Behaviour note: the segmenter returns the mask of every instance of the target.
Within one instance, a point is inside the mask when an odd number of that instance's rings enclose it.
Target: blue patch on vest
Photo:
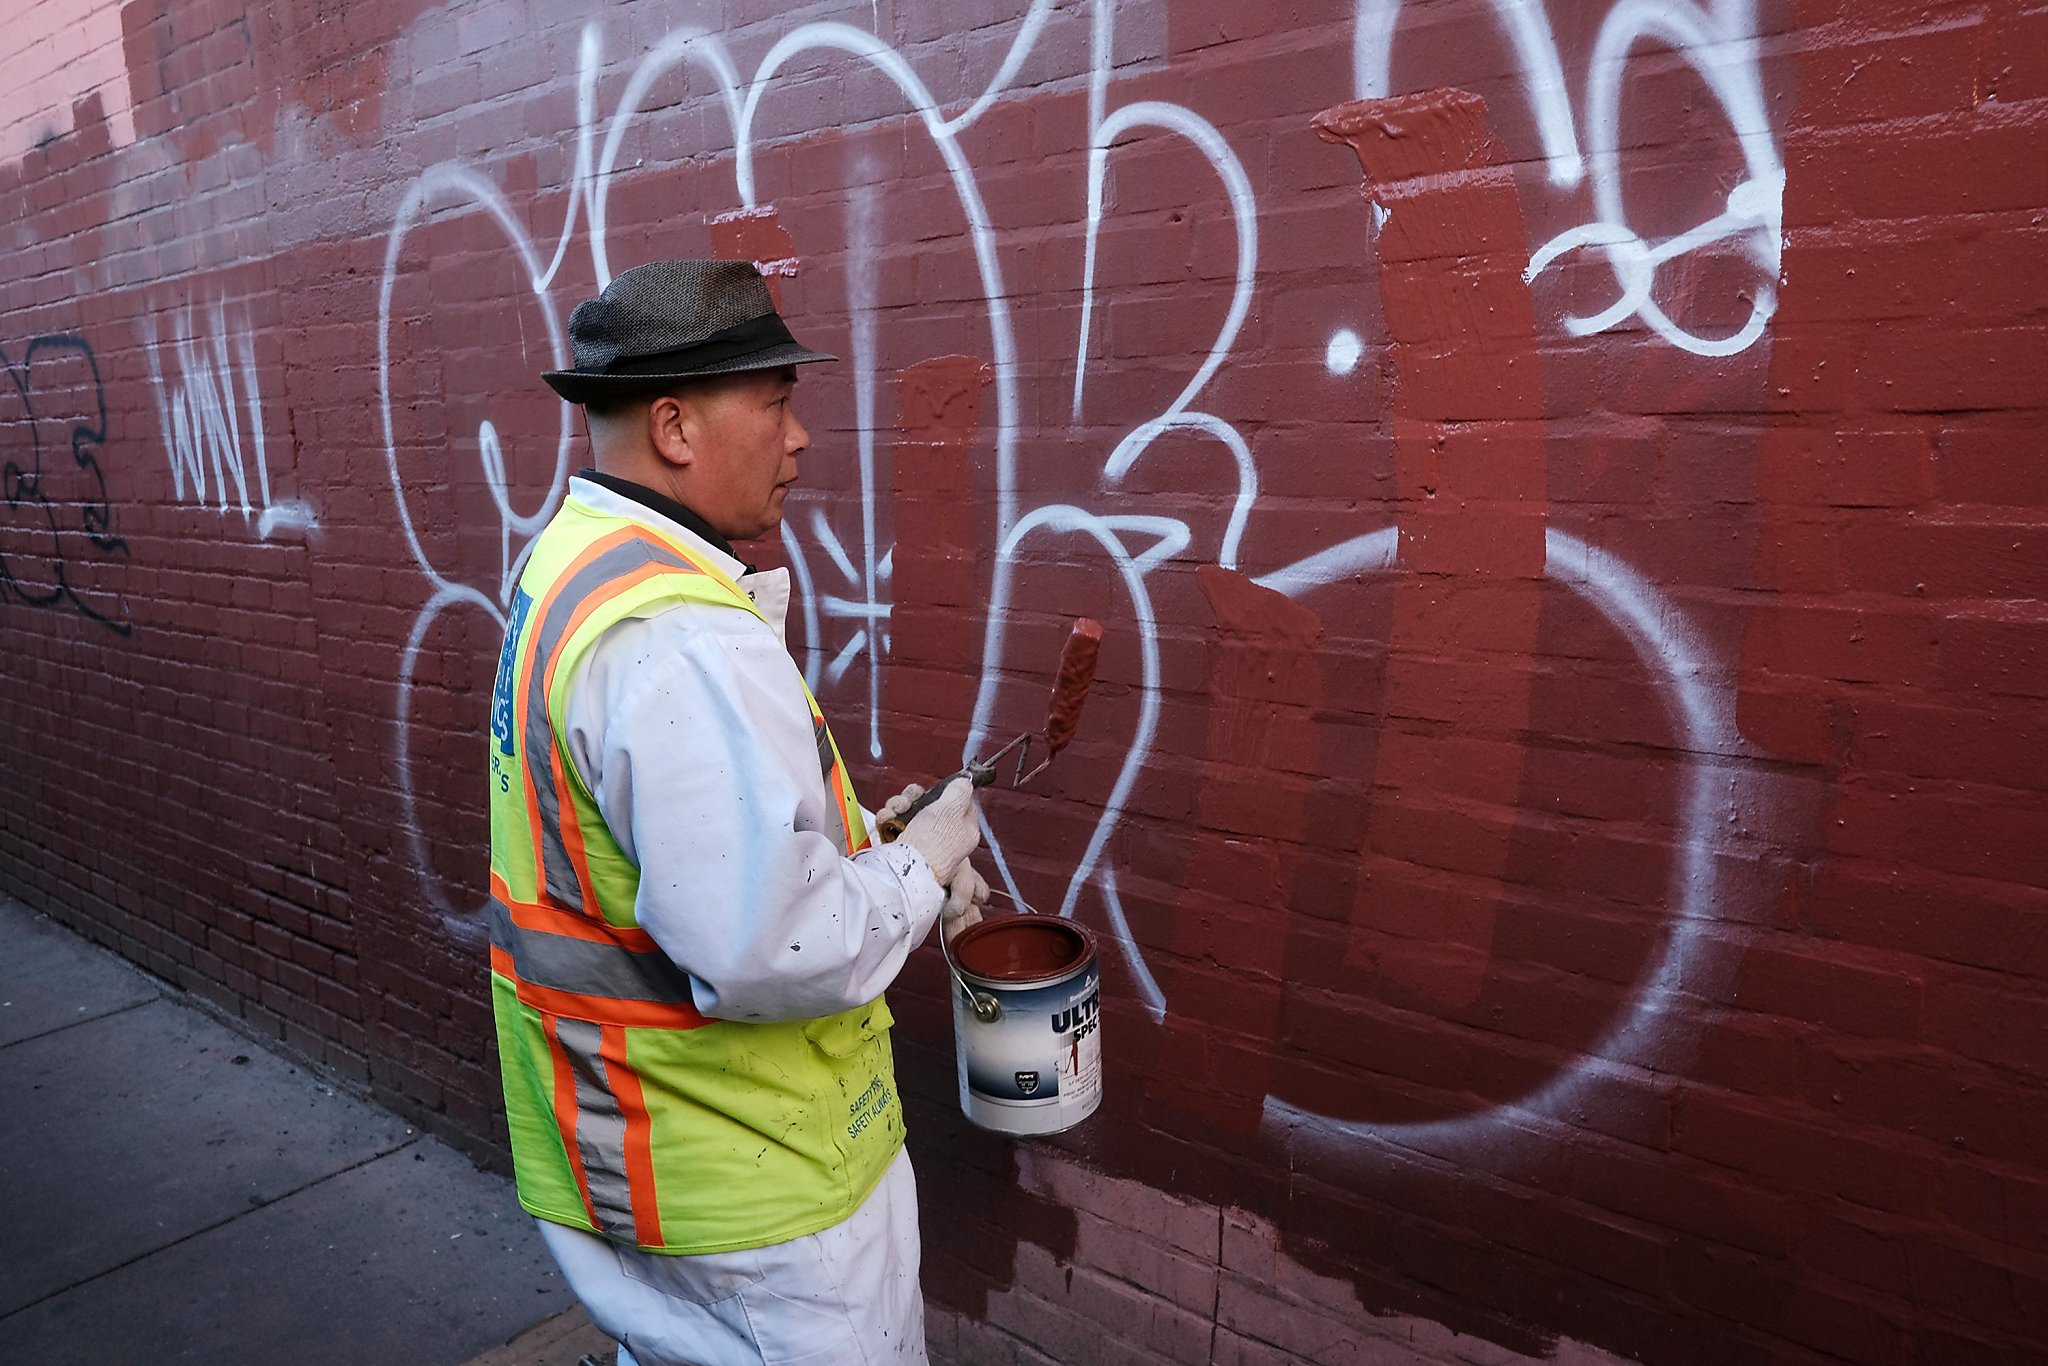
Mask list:
[[[495,679],[491,715],[491,731],[501,753],[507,756],[514,755],[513,691],[522,632],[533,602],[532,596],[522,588],[516,591],[509,624]]]

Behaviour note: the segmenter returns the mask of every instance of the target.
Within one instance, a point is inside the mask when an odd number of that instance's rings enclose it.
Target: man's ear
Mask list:
[[[688,439],[692,428],[690,407],[685,401],[673,395],[662,395],[652,400],[647,409],[648,432],[651,446],[664,463],[680,467],[688,467],[694,463],[694,452]]]

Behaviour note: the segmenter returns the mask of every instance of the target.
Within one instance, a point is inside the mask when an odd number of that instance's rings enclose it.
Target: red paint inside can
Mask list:
[[[951,945],[952,954],[963,972],[991,982],[1031,982],[1056,977],[1081,965],[1093,952],[1093,944],[1087,932],[1068,920],[1048,916],[1026,915],[989,920],[964,931]]]

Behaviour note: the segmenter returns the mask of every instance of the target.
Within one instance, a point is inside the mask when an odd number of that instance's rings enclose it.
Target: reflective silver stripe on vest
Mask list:
[[[575,910],[584,910],[580,885],[563,839],[560,812],[553,771],[556,747],[547,707],[546,672],[579,606],[608,583],[650,563],[699,572],[679,555],[636,538],[599,555],[562,585],[544,619],[536,626],[524,732],[525,760],[536,797],[541,822],[542,879],[546,892],[559,904]]]
[[[519,980],[536,986],[587,996],[695,1007],[688,976],[660,951],[638,951],[621,945],[595,942],[523,928],[514,923],[509,909],[493,897],[490,930],[491,944],[512,957]]]
[[[638,1243],[645,1241],[637,1234],[626,1173],[625,1118],[612,1089],[605,1062],[600,1055],[602,1028],[596,1024],[563,1018],[557,1020],[557,1038],[572,1066],[577,1114],[576,1139],[590,1197],[594,1219],[600,1232],[617,1235]]]

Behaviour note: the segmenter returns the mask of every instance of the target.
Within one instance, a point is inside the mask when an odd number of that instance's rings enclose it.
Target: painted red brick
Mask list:
[[[842,54],[801,53],[762,91],[745,202],[723,105],[702,65],[663,75],[621,146],[605,209],[610,270],[662,253],[770,254],[799,333],[854,356],[856,285],[872,298],[874,522],[888,641],[820,684],[860,755],[873,682],[884,754],[861,772],[868,796],[957,765],[985,667],[997,678],[991,733],[1034,725],[1066,617],[1107,621],[1102,680],[1079,740],[1037,790],[987,798],[1018,891],[1055,909],[1107,809],[1121,805],[1073,911],[1104,936],[1109,1099],[1088,1127],[1041,1145],[971,1133],[954,1111],[942,972],[922,950],[896,994],[903,1073],[921,1162],[935,1353],[945,1361],[1654,1361],[2025,1361],[2048,1350],[2038,1312],[2048,1124],[2048,518],[2040,293],[2048,21],[2019,0],[1764,6],[1754,69],[1766,154],[1786,168],[1781,261],[1758,260],[1755,229],[1660,266],[1652,296],[1680,326],[1726,336],[1773,287],[1769,327],[1739,355],[1690,355],[1636,319],[1578,338],[1562,324],[1617,297],[1601,248],[1575,251],[1525,283],[1532,251],[1612,211],[1547,156],[1535,88],[1497,6],[1407,3],[1393,26],[1385,90],[1358,88],[1355,14],[1181,0],[1115,6],[1105,113],[1148,100],[1184,109],[1177,128],[1127,127],[1107,154],[1088,335],[1079,320],[1089,220],[1091,8],[1055,5],[1010,89],[957,137],[1003,278],[1010,369],[948,160],[892,78]],[[413,178],[446,163],[493,187],[543,270],[574,223],[544,302],[558,320],[596,285],[588,195],[573,188],[584,30],[602,40],[594,155],[632,70],[680,21],[660,7],[358,4],[330,13],[223,0],[150,0],[120,8],[31,6],[0,172],[0,443],[0,692],[13,723],[0,817],[0,890],[51,912],[484,1155],[502,1155],[477,911],[485,834],[473,784],[509,539],[479,453],[490,420],[521,515],[550,496],[561,413],[531,375],[551,363],[544,306],[493,213],[451,189],[410,225],[391,290],[389,468],[378,315],[392,222]],[[1667,29],[1627,42],[1615,138],[1621,214],[1655,242],[1719,215],[1748,171],[1727,110]],[[870,23],[954,118],[1002,65],[1024,6],[828,8],[735,0],[716,20],[741,75],[806,20]],[[861,597],[814,534],[813,511],[864,562],[853,366],[806,376],[807,492],[794,527],[818,596]],[[1081,507],[1140,556],[1172,519],[1189,543],[1141,576],[1158,673],[1148,696],[1138,597],[1086,530],[1027,538],[985,660],[1005,515]],[[1201,371],[1234,300],[1239,239],[1210,134],[1242,167],[1259,238],[1242,329],[1172,430],[1111,479],[1109,455]],[[1592,54],[1615,15],[1704,8],[1542,5],[1579,150],[1595,151]],[[238,433],[173,474],[154,372],[171,390],[232,380]],[[1361,560],[1288,593],[1287,566],[1379,530],[1398,538],[1396,569]],[[1237,460],[1203,414],[1251,449],[1259,493],[1240,527]],[[832,618],[798,650],[828,667],[853,628]],[[1125,778],[1129,742],[1149,713],[1154,742]],[[465,589],[425,623],[438,576]]]

